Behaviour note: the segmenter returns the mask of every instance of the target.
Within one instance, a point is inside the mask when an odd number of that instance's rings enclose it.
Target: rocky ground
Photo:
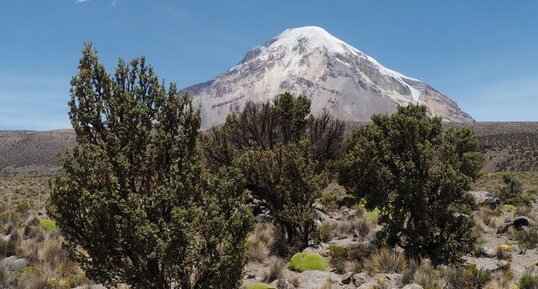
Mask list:
[[[258,207],[256,228],[249,238],[249,262],[246,266],[243,283],[245,288],[272,288],[268,287],[253,287],[254,284],[266,284],[275,288],[306,288],[310,289],[349,288],[377,289],[386,288],[514,288],[522,275],[536,267],[538,259],[537,245],[538,203],[534,199],[536,192],[536,178],[524,173],[519,180],[524,180],[522,187],[531,202],[529,206],[502,205],[496,195],[500,180],[487,175],[487,180],[478,181],[471,193],[476,201],[475,215],[476,225],[475,232],[481,236],[475,251],[464,258],[466,265],[475,264],[478,271],[474,275],[487,274],[487,286],[476,287],[454,286],[450,280],[462,274],[452,267],[433,267],[425,260],[421,265],[405,259],[400,250],[383,252],[370,246],[375,235],[382,227],[378,223],[377,212],[365,210],[338,185],[329,186],[314,205],[320,233],[317,241],[303,251],[320,254],[327,262],[329,267],[322,271],[312,271],[296,272],[289,269],[289,257],[277,258],[273,248],[277,239],[269,212],[262,203],[254,204]],[[10,276],[11,280],[24,278],[29,286],[5,288],[39,288],[39,282],[52,282],[60,288],[83,288],[88,285],[92,288],[104,288],[91,284],[76,264],[70,261],[61,247],[61,238],[54,225],[50,224],[43,208],[46,200],[47,178],[11,178],[0,178],[0,261],[0,277]]]
[[[275,288],[359,288],[363,289],[394,288],[459,288],[449,285],[445,275],[450,274],[450,268],[441,266],[431,269],[431,276],[424,278],[416,275],[409,276],[409,262],[398,272],[383,272],[369,264],[372,260],[361,260],[362,266],[350,264],[342,267],[334,262],[330,247],[342,247],[347,248],[370,243],[381,226],[376,223],[375,214],[366,211],[358,206],[349,207],[345,206],[332,210],[316,202],[315,209],[322,232],[327,227],[331,231],[329,239],[307,248],[303,251],[318,253],[328,260],[329,266],[326,271],[316,271],[294,272],[287,268],[286,260],[274,261],[278,258],[271,255],[269,248],[258,258],[263,260],[251,260],[246,269],[244,284],[247,289],[254,284],[265,283]],[[478,271],[488,275],[487,287],[465,287],[468,288],[515,288],[519,278],[538,264],[538,252],[536,248],[538,235],[533,235],[538,214],[538,203],[533,201],[530,207],[501,206],[493,193],[485,191],[471,191],[476,201],[477,208],[475,212],[477,224],[475,230],[480,234],[479,243],[474,253],[464,257],[464,266],[475,265]],[[364,221],[368,222],[368,229],[361,228],[351,224]],[[276,262],[282,262],[279,268],[275,269]],[[532,236],[525,239],[520,236],[523,234]],[[267,232],[268,225],[258,225],[264,227]]]

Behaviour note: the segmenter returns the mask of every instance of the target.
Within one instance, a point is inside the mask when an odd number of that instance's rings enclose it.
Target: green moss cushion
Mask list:
[[[48,231],[53,231],[57,229],[56,224],[53,220],[49,219],[44,219],[40,220],[40,223],[43,228]]]
[[[276,288],[271,286],[267,284],[261,283],[256,283],[247,286],[246,289],[276,289]]]
[[[326,271],[328,266],[327,261],[323,257],[316,253],[296,253],[290,260],[288,264],[289,269],[295,271],[300,272],[314,270],[322,271]]]

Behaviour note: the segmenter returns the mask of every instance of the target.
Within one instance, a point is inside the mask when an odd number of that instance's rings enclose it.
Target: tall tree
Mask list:
[[[340,182],[359,197],[365,197],[370,208],[379,208],[381,212],[380,221],[385,224],[383,232],[389,244],[402,246],[411,257],[427,256],[436,262],[450,262],[457,261],[463,253],[471,249],[476,239],[470,233],[474,223],[469,207],[470,199],[467,193],[471,183],[478,177],[482,162],[482,156],[478,151],[478,142],[472,131],[466,128],[450,129],[443,134],[441,119],[428,117],[425,106],[410,105],[406,107],[400,107],[396,113],[390,116],[384,115],[376,115],[372,117],[373,123],[363,127],[349,137],[347,144],[347,155],[342,163],[340,178]]]
[[[341,155],[341,147],[344,136],[344,124],[334,119],[326,111],[319,117],[315,118],[310,115],[310,100],[304,96],[295,96],[289,93],[284,93],[276,97],[274,101],[259,105],[248,102],[241,113],[229,115],[223,127],[213,129],[210,133],[202,136],[202,144],[205,161],[212,170],[217,170],[223,166],[236,165],[247,177],[247,186],[256,198],[267,201],[277,226],[283,233],[291,251],[302,249],[307,246],[316,230],[312,205],[320,190],[329,181],[328,170]]]
[[[244,179],[237,170],[223,167],[215,174],[206,173],[201,165],[197,141],[200,119],[199,111],[194,109],[189,96],[179,94],[174,84],[164,87],[150,66],[146,65],[144,58],[134,59],[128,64],[120,60],[114,75],[107,74],[91,44],[85,44],[78,72],[71,81],[70,119],[76,134],[76,145],[64,160],[65,173],[54,178],[47,211],[57,222],[74,257],[79,261],[90,277],[105,284],[128,283],[134,288],[238,288],[245,260],[245,237],[251,227],[251,214],[245,204]]]
[[[311,145],[309,140],[304,140],[300,142],[278,145],[272,150],[247,150],[234,162],[247,176],[247,187],[257,196],[266,200],[270,206],[271,214],[275,219],[275,225],[283,234],[289,249],[279,253],[284,255],[305,249],[316,231],[312,205],[322,189],[327,183],[327,174],[315,172],[319,162],[313,158]]]

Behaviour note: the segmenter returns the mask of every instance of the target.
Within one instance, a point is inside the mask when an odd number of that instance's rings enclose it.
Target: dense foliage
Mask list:
[[[385,224],[382,233],[389,245],[398,245],[405,249],[408,255],[415,257],[428,256],[435,262],[451,262],[459,260],[460,256],[471,249],[476,238],[470,233],[475,222],[470,214],[470,199],[467,193],[470,185],[478,176],[482,161],[482,155],[477,152],[478,144],[477,139],[468,128],[452,128],[443,133],[441,119],[428,117],[425,106],[412,106],[400,107],[396,113],[390,116],[384,115],[376,115],[372,117],[373,123],[363,127],[351,135],[347,141],[347,154],[342,163],[340,178],[341,183],[358,196],[366,198],[368,207],[381,209],[380,221]]]
[[[256,198],[266,201],[269,205],[277,227],[283,234],[289,250],[280,254],[292,253],[307,247],[316,230],[312,205],[322,189],[326,186],[329,179],[328,170],[341,154],[341,146],[344,136],[344,123],[335,120],[326,112],[316,119],[310,115],[310,100],[304,96],[297,97],[285,92],[272,102],[257,105],[249,101],[241,113],[229,115],[223,127],[213,129],[209,134],[203,136],[203,153],[207,164],[214,171],[223,166],[233,165],[239,168],[247,178],[247,187]]]
[[[76,134],[76,145],[64,160],[64,174],[54,178],[48,209],[64,236],[72,254],[92,279],[105,284],[127,283],[133,288],[234,288],[239,286],[245,261],[245,238],[251,227],[251,217],[246,202],[244,177],[235,169],[222,167],[214,173],[206,172],[201,164],[197,143],[200,115],[186,95],[179,94],[174,84],[164,87],[150,66],[146,65],[144,58],[134,59],[128,64],[120,60],[114,75],[109,75],[99,62],[95,51],[88,43],[84,48],[77,75],[73,77],[69,115]]]

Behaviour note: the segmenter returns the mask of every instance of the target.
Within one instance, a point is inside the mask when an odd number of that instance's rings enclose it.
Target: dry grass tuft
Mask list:
[[[265,282],[269,283],[275,280],[281,279],[283,276],[284,269],[286,268],[286,262],[280,258],[275,256],[272,256],[269,262],[269,269],[266,273],[265,278]]]
[[[271,252],[271,248],[272,248],[275,241],[275,229],[272,224],[264,223],[257,223],[253,231],[248,238],[248,253],[250,261],[255,261],[259,262],[264,260],[268,258]]]
[[[370,258],[366,263],[366,268],[369,272],[382,273],[402,273],[407,266],[408,262],[404,254],[400,252],[386,248],[381,248],[372,254]]]

